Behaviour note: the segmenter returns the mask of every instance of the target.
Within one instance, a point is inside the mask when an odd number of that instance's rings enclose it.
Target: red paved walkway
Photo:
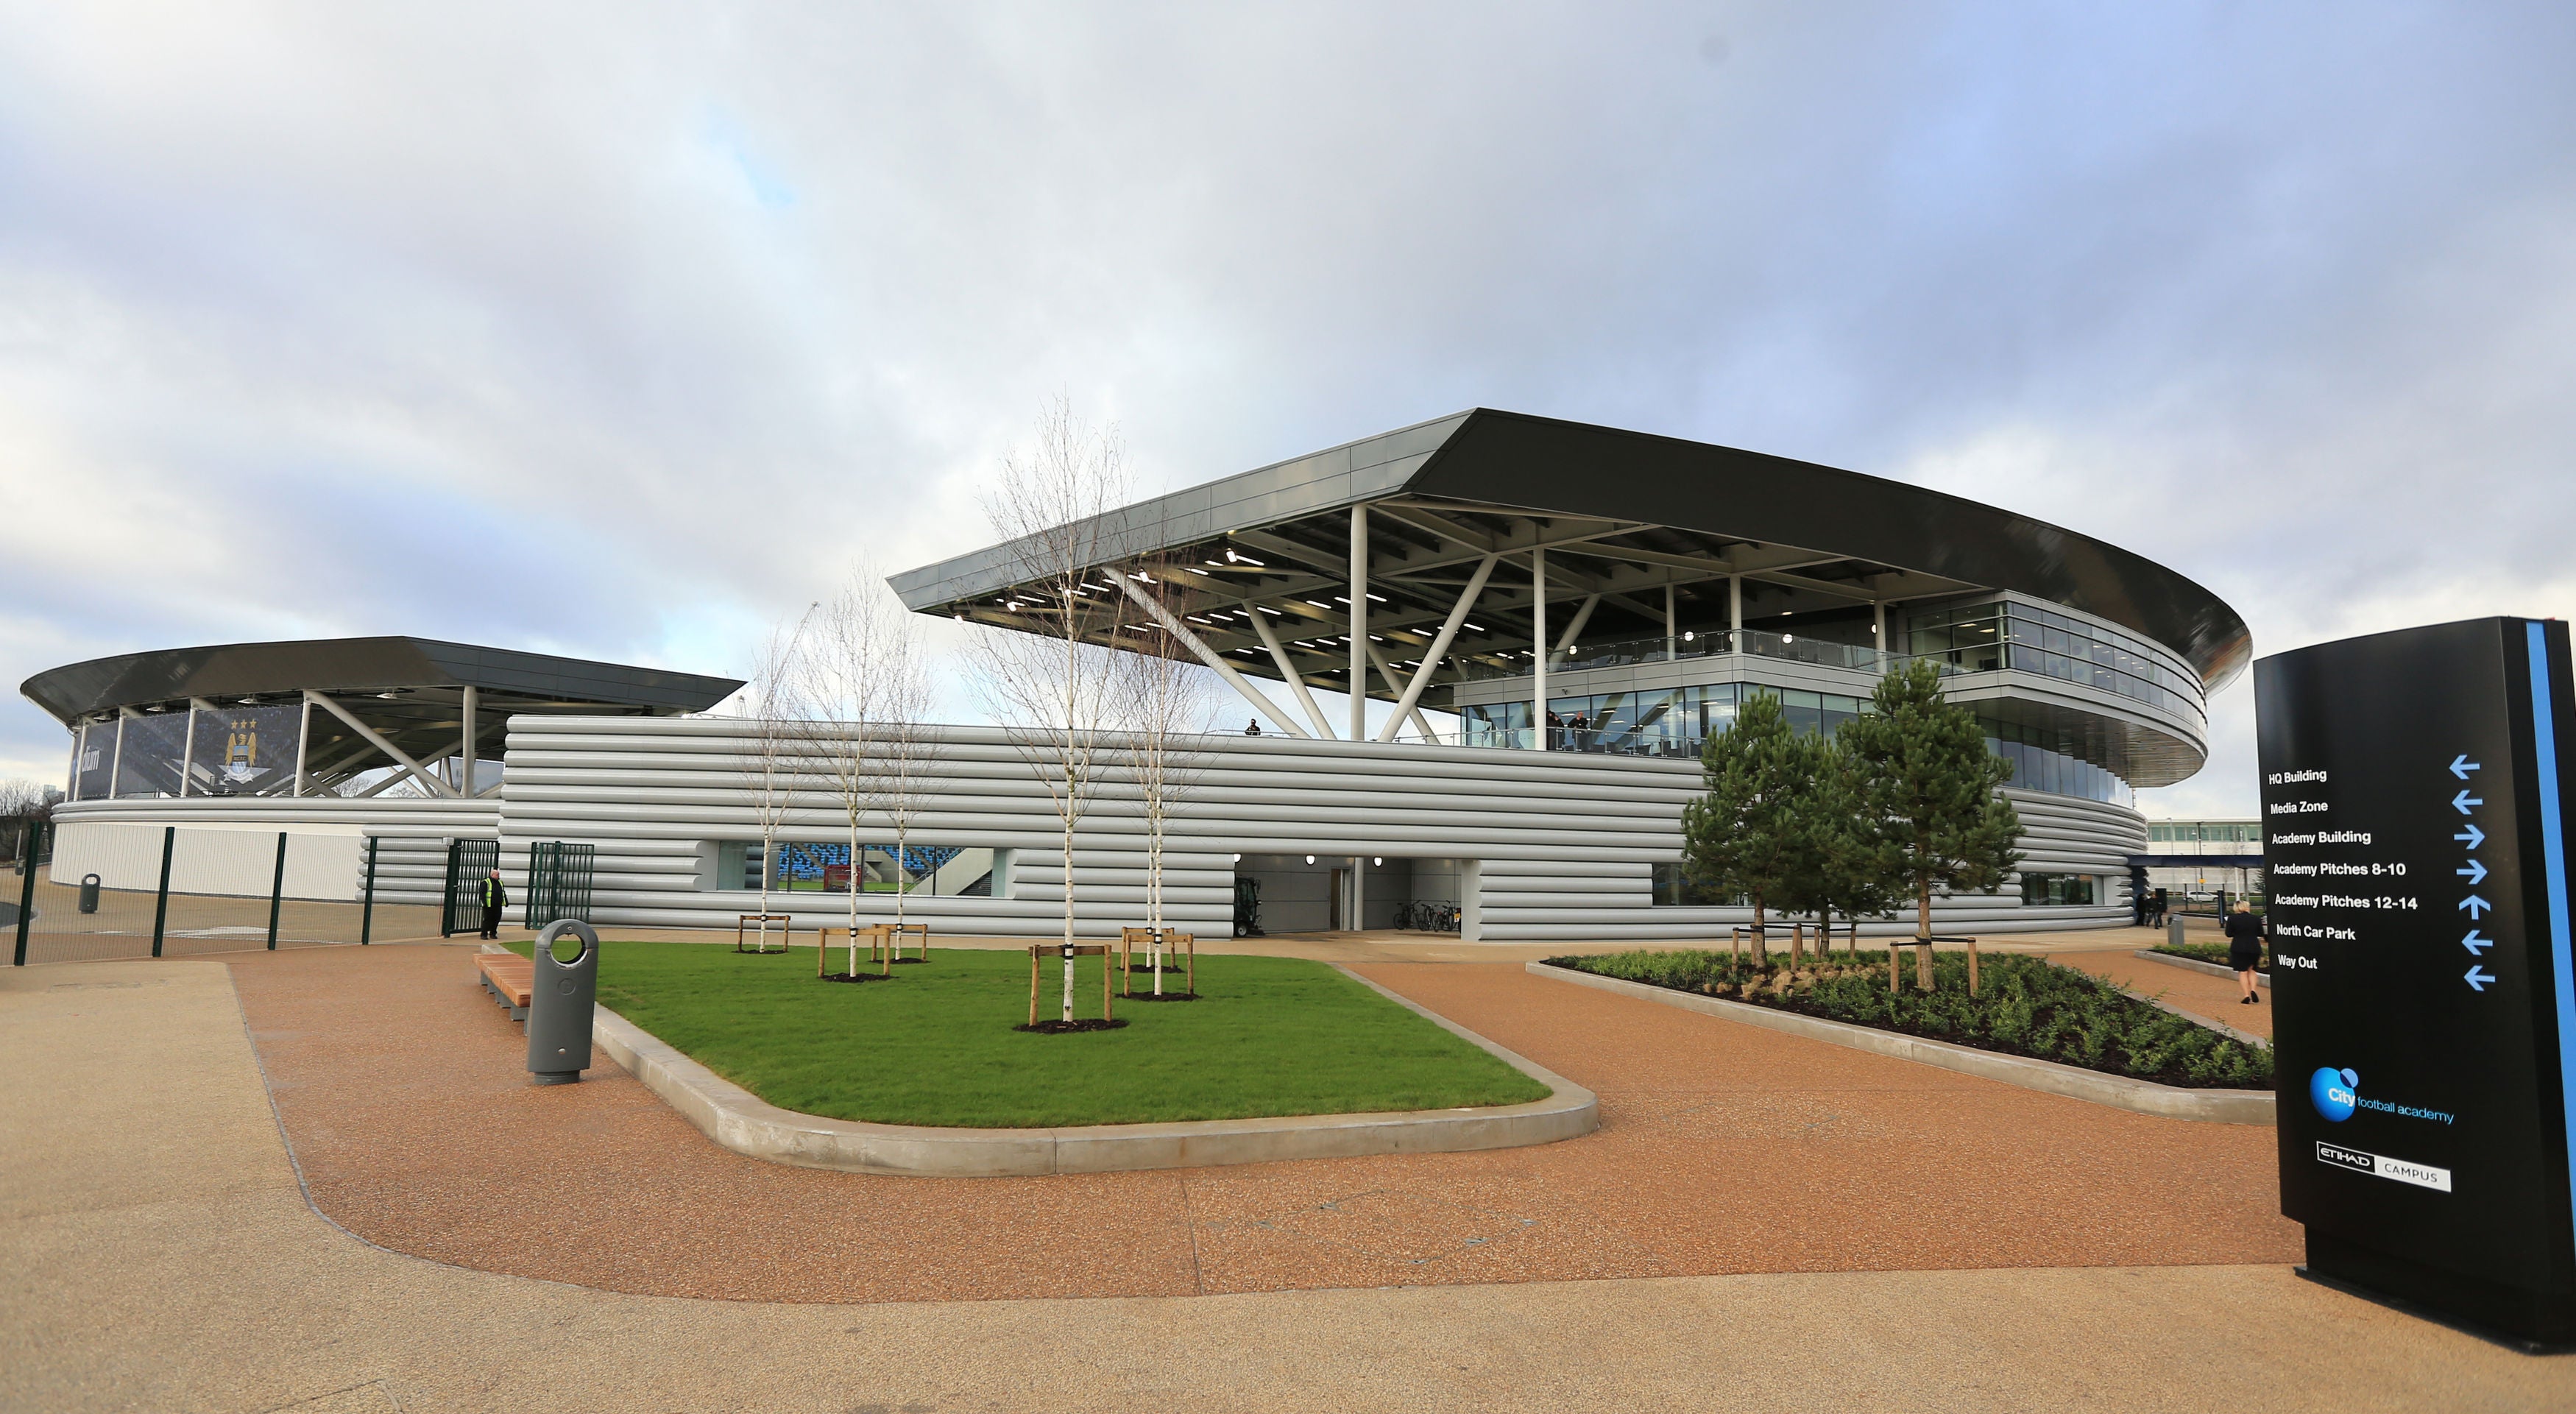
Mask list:
[[[238,990],[300,1161],[323,1210],[370,1241],[445,1261],[626,1291],[781,1300],[891,1300],[1210,1292],[1770,1271],[2294,1261],[2298,1230],[2277,1215],[2271,1130],[2156,1120],[1858,1053],[1526,975],[1517,964],[1387,964],[1360,971],[1600,1092],[1605,1122],[1598,1135],[1542,1148],[1047,1179],[927,1180],[835,1174],[770,1165],[719,1150],[604,1058],[581,1086],[529,1087],[520,1033],[473,983],[470,948],[425,946],[248,955],[232,962]]]

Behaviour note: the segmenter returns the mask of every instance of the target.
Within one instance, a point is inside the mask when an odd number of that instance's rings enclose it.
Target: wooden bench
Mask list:
[[[534,964],[532,958],[505,951],[487,952],[477,954],[478,973],[482,984],[498,1003],[508,1009],[511,1019],[522,1022],[526,1019],[533,989]]]

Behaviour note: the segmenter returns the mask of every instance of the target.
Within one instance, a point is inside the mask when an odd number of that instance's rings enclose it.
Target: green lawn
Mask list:
[[[602,945],[599,1001],[726,1078],[784,1109],[844,1119],[939,1126],[1022,1127],[1401,1110],[1518,1103],[1544,1098],[1547,1089],[1494,1057],[1316,962],[1209,955],[1198,958],[1199,1002],[1121,1002],[1122,1030],[1050,1036],[1013,1031],[1027,1019],[1028,961],[1026,953],[937,949],[927,964],[898,967],[892,980],[853,985],[817,981],[811,949],[758,957],[710,945],[609,940]],[[1078,963],[1077,1017],[1099,1014],[1099,959]],[[1061,963],[1049,958],[1042,983],[1041,1017],[1057,1016]]]

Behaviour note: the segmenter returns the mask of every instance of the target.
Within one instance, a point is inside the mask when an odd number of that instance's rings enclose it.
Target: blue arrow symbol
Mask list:
[[[2478,848],[2485,837],[2483,831],[2472,823],[2466,826],[2464,832],[2456,834],[2451,838],[2466,842],[2468,848],[2474,850]]]
[[[2474,990],[2482,993],[2485,985],[2501,980],[2491,974],[2486,973],[2481,965],[2475,964],[2464,975],[2464,979]]]
[[[2461,814],[2466,815],[2472,806],[2478,806],[2484,803],[2482,798],[2470,797],[2465,789],[2457,793],[2451,802]]]
[[[2472,952],[2473,957],[2480,955],[2482,951],[2495,945],[2495,940],[2484,939],[2478,929],[2472,928],[2462,939],[2463,946]]]
[[[2458,904],[2458,908],[2469,911],[2474,921],[2482,915],[2482,911],[2491,911],[2494,906],[2473,893]]]
[[[2482,882],[2488,871],[2477,859],[2469,859],[2467,867],[2455,870],[2455,874],[2468,877],[2470,883],[2474,886]]]
[[[2468,777],[2467,773],[2481,768],[2479,763],[2467,762],[2464,754],[2456,756],[2448,768],[2455,777],[2465,781]]]

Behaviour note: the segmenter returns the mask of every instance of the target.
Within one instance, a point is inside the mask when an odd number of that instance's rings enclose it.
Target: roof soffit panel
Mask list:
[[[2250,633],[2235,612],[2198,584],[2139,555],[2044,522],[1925,488],[1782,457],[1610,428],[1479,409],[1406,484],[1407,493],[1517,507],[1534,514],[1612,518],[1676,527],[1722,538],[1808,546],[1966,584],[2021,592],[2074,607],[2141,632],[2184,655],[2214,688],[2239,671],[2250,657]]]

